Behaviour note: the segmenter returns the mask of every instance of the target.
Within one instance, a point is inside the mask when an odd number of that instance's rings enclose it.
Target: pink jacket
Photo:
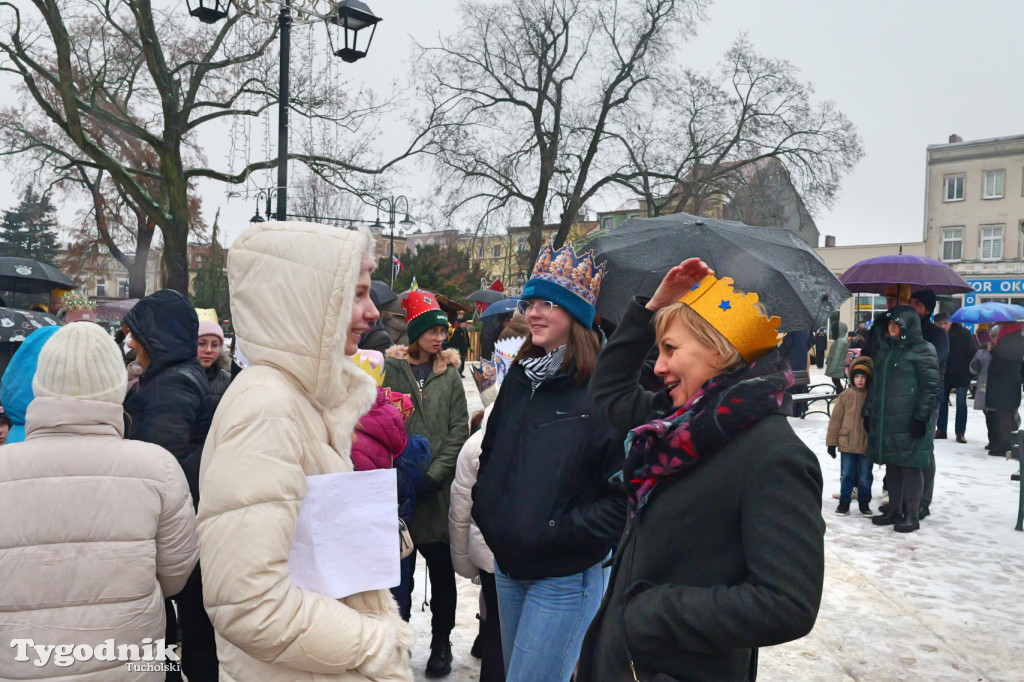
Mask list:
[[[386,389],[377,386],[377,400],[368,412],[361,417],[357,425],[351,451],[354,469],[358,471],[392,468],[394,460],[405,450],[407,439],[402,413],[389,401]]]

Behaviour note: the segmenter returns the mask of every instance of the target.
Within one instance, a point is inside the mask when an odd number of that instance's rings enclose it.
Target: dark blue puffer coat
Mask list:
[[[124,322],[149,355],[150,363],[124,404],[126,416],[126,438],[160,445],[176,457],[184,470],[196,507],[199,501],[198,479],[200,458],[212,417],[210,383],[197,357],[198,321],[194,306],[181,294],[171,289],[164,289],[142,299],[124,318]]]

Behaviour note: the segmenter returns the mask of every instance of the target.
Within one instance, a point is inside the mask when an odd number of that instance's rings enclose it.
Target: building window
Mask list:
[[[477,255],[478,258],[484,258],[485,248],[482,244],[478,246]]]
[[[495,245],[492,249],[492,257],[495,258],[500,258],[501,256],[501,245]]]
[[[945,176],[945,186],[944,201],[960,201],[964,199],[964,174]]]
[[[980,229],[981,242],[980,247],[980,260],[998,260],[1002,258],[1003,252],[1003,225],[982,225]]]
[[[106,289],[105,280],[102,278],[96,278],[96,297],[107,297]]]
[[[984,182],[983,183],[983,199],[996,199],[1004,197],[1005,171],[992,171],[983,173]]]
[[[963,227],[942,228],[941,260],[948,262],[962,260],[963,232]]]
[[[118,279],[118,297],[123,299],[129,297],[129,284],[128,280],[124,279]]]
[[[602,229],[607,231],[611,231],[614,227],[614,216],[607,216],[602,219]]]
[[[527,239],[521,237],[517,239],[516,244],[516,249],[517,253],[520,253],[526,251],[528,247]]]

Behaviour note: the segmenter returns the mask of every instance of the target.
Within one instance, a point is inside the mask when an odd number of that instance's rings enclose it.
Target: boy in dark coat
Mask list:
[[[869,399],[864,409],[865,427],[869,434],[868,455],[873,462],[886,465],[890,498],[888,511],[872,519],[876,525],[894,525],[897,532],[912,532],[919,528],[918,511],[924,484],[922,469],[927,467],[933,451],[935,407],[940,391],[941,376],[934,347],[922,338],[919,315],[910,307],[899,306],[887,312],[889,336],[875,359],[873,380]]]

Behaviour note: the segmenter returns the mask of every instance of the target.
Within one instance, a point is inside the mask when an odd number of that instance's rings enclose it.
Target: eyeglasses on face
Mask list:
[[[534,311],[541,315],[548,315],[553,308],[561,307],[557,304],[546,300],[534,300],[530,301],[522,300],[517,304],[517,309],[520,314],[525,315],[532,311]]]

